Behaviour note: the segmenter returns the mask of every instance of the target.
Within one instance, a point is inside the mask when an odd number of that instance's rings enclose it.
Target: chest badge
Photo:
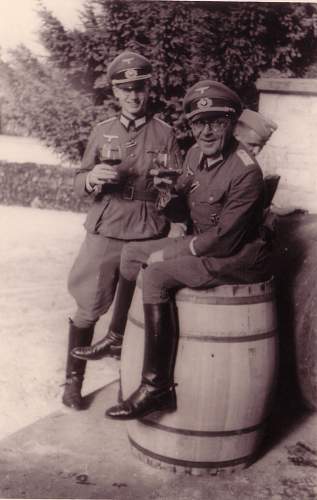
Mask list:
[[[126,144],[126,148],[135,147],[137,144],[135,140],[133,139],[129,140]]]
[[[210,221],[212,225],[213,226],[217,226],[219,222],[219,218],[220,219],[218,214],[216,213],[214,213],[210,215]]]
[[[199,181],[195,181],[191,184],[190,189],[190,193],[193,193],[200,185]]]

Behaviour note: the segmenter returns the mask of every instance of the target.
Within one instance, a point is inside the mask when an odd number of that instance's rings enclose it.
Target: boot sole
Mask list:
[[[177,409],[177,404],[173,402],[169,405],[163,406],[160,408],[146,410],[142,412],[135,414],[132,413],[128,415],[114,415],[112,416],[105,413],[105,417],[108,418],[119,420],[128,420],[141,419],[153,413],[158,412],[166,412],[170,413],[176,411]]]
[[[101,355],[96,355],[92,356],[94,357],[75,354],[72,353],[71,355],[76,358],[79,359],[87,361],[97,361],[107,357],[110,357],[119,360],[121,359],[121,354],[119,355],[120,354],[109,353]]]
[[[74,404],[69,403],[63,400],[62,401],[63,405],[68,409],[74,411],[80,411],[85,410],[85,409],[84,405],[80,405]]]

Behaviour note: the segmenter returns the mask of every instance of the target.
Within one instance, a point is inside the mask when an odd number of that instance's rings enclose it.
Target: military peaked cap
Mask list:
[[[107,74],[109,81],[113,84],[118,84],[130,82],[147,79],[151,77],[152,68],[150,62],[146,58],[136,52],[125,51],[117,56],[110,64],[108,68]]]
[[[242,102],[237,94],[222,83],[211,80],[203,80],[192,86],[187,92],[183,101],[183,107],[186,118],[190,119],[196,115],[204,113],[212,113],[229,114],[239,116],[242,110]]]
[[[279,127],[275,122],[259,113],[248,109],[245,109],[239,117],[238,124],[242,124],[248,127],[256,132],[256,133],[263,142],[266,142],[274,131]]]

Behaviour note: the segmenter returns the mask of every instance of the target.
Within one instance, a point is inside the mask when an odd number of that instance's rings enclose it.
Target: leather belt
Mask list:
[[[122,199],[127,200],[131,200],[129,201],[136,200],[154,202],[157,200],[158,195],[157,191],[148,191],[138,190],[133,186],[126,186],[120,194],[121,194]]]
[[[155,203],[158,197],[158,191],[147,191],[136,189],[135,186],[127,185],[121,189],[117,186],[113,186],[109,191],[113,194],[125,200],[131,201],[135,200],[152,202]]]

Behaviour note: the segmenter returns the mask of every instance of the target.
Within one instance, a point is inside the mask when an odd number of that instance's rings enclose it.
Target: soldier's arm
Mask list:
[[[247,234],[256,230],[255,221],[259,221],[257,214],[261,213],[261,202],[263,199],[263,181],[261,172],[258,170],[253,170],[235,179],[230,190],[228,199],[221,213],[218,225],[202,234],[196,237],[192,244],[193,249],[197,256],[206,255],[211,255],[215,257],[225,257],[233,254],[238,251],[245,240]]]
[[[86,181],[88,172],[93,168],[96,162],[98,154],[97,142],[96,137],[96,128],[94,128],[91,133],[89,137],[87,145],[82,159],[80,168],[76,171],[75,175],[74,184],[74,188],[77,194],[81,196],[85,194],[88,195],[91,191],[87,190]]]
[[[200,256],[207,255],[217,257],[225,257],[233,254],[238,251],[246,235],[250,230],[256,219],[254,211],[261,212],[259,206],[261,202],[263,194],[263,182],[262,175],[260,170],[251,170],[233,180],[228,199],[223,208],[220,217],[218,225],[194,237],[188,237],[180,239],[177,245],[173,247],[169,247],[164,250],[164,259],[170,259],[182,255],[193,255]]]

